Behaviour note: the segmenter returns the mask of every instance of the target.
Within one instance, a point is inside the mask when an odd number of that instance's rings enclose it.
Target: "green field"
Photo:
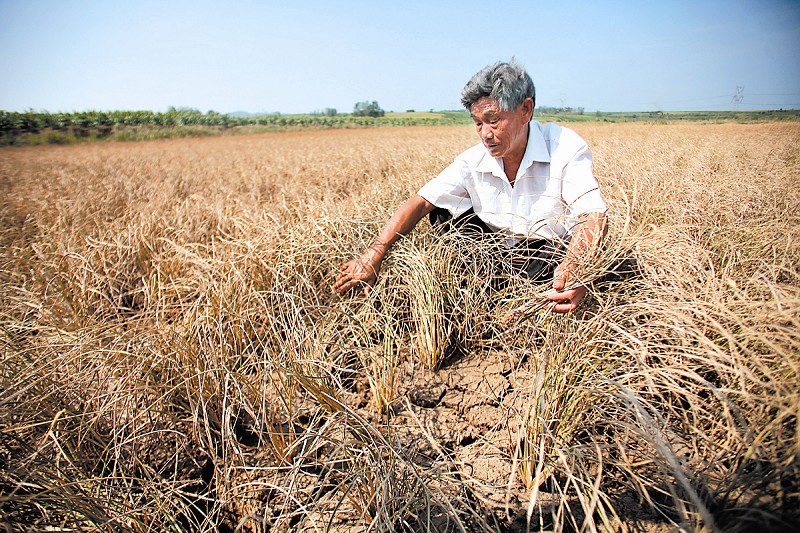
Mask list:
[[[278,113],[244,116],[172,108],[166,112],[138,111],[89,111],[70,113],[51,113],[44,111],[12,112],[0,111],[0,146],[18,145],[65,144],[108,140],[125,141],[152,140],[162,138],[210,136],[304,130],[413,126],[432,126],[470,124],[469,114],[462,110],[386,112],[382,117],[354,116],[350,114],[325,115],[320,113],[304,114],[282,114]],[[576,112],[542,113],[536,110],[534,118],[542,122],[574,123],[579,122],[648,122],[661,123],[692,122],[723,123],[727,122],[748,123],[800,120],[800,110],[756,111],[703,111],[681,112],[644,111],[630,112]]]
[[[775,121],[800,121],[800,110],[763,110],[761,111],[684,111],[672,112],[650,111],[620,112],[591,112],[583,114],[545,114],[536,116],[537,120],[544,121],[567,122],[630,122],[653,121],[669,123],[680,122],[698,122],[721,123],[731,122],[742,123],[770,122]]]

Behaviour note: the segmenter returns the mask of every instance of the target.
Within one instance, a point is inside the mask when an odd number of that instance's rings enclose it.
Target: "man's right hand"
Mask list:
[[[362,258],[357,258],[350,261],[341,267],[338,275],[333,285],[333,289],[339,293],[343,293],[354,288],[361,286],[365,295],[368,295],[372,287],[377,279],[377,275],[380,268],[380,263],[374,266],[369,261]]]
[[[375,283],[383,258],[400,236],[408,234],[420,220],[431,212],[436,207],[420,195],[413,195],[397,209],[384,227],[379,236],[362,256],[350,261],[340,268],[339,273],[333,285],[334,290],[341,293],[360,286],[365,294],[369,294],[371,287]]]

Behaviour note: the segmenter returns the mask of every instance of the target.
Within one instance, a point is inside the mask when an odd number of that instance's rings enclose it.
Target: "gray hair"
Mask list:
[[[490,97],[496,100],[502,110],[509,111],[516,110],[527,98],[531,98],[535,101],[535,88],[532,80],[522,65],[512,59],[508,63],[500,62],[487,66],[474,75],[465,86],[461,94],[461,103],[469,111],[473,104],[484,97]]]

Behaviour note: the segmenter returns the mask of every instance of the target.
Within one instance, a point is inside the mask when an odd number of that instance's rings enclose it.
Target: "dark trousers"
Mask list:
[[[544,239],[526,240],[510,248],[504,246],[504,239],[481,220],[472,209],[454,219],[448,210],[436,207],[429,215],[431,225],[441,234],[448,234],[453,232],[473,238],[481,238],[492,239],[497,242],[501,259],[506,262],[514,273],[538,282],[542,282],[551,279],[556,268],[563,258],[566,251],[567,242]]]

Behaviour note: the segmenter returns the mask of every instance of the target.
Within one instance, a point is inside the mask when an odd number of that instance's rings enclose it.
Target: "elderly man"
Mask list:
[[[524,250],[530,258],[524,261],[520,274],[539,281],[553,274],[552,291],[547,294],[554,312],[568,312],[575,309],[588,290],[578,282],[576,270],[585,254],[598,247],[606,231],[605,203],[592,172],[592,159],[587,145],[575,132],[552,123],[544,124],[532,120],[536,90],[528,73],[513,61],[509,63],[498,62],[479,71],[464,87],[461,101],[471,115],[481,142],[458,156],[455,161],[397,209],[372,245],[360,256],[341,267],[333,286],[339,293],[361,286],[366,293],[376,280],[382,261],[394,243],[413,229],[422,218],[429,214],[433,224],[443,227],[470,227],[473,231],[502,235],[509,250]]]

